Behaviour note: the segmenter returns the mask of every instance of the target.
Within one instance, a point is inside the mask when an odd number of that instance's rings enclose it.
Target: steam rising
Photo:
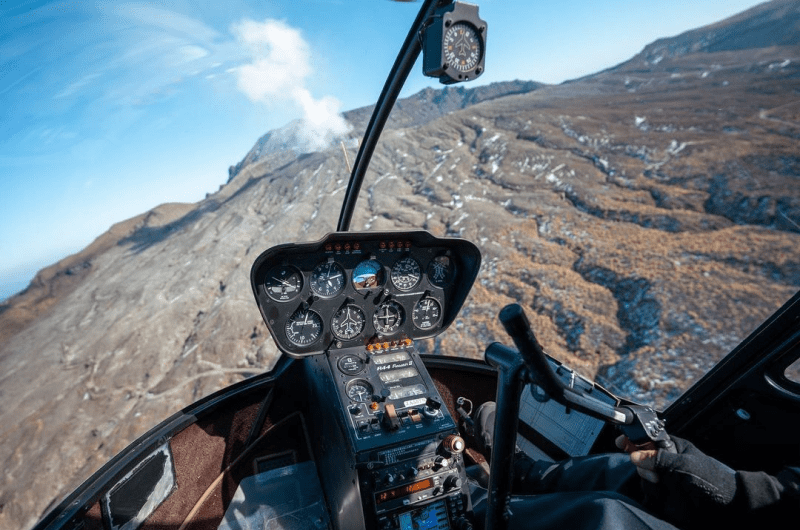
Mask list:
[[[238,42],[249,51],[251,62],[236,69],[238,87],[253,101],[276,105],[287,102],[294,103],[302,109],[303,117],[300,133],[302,150],[319,150],[328,147],[334,139],[348,133],[352,127],[340,114],[341,102],[329,95],[316,100],[306,86],[306,79],[311,73],[309,47],[298,30],[281,21],[268,19],[263,22],[245,20],[233,26],[232,30]]]

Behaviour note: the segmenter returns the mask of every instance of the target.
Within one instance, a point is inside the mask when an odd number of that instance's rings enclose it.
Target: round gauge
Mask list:
[[[397,261],[392,268],[391,273],[391,278],[392,282],[396,288],[402,291],[408,291],[412,289],[418,284],[421,279],[421,270],[417,261],[409,255]]]
[[[429,264],[427,268],[427,273],[430,283],[437,287],[442,288],[451,284],[455,276],[456,269],[454,260],[450,257],[446,255],[440,255],[433,259]]]
[[[318,340],[321,335],[323,325],[321,317],[314,311],[307,309],[299,309],[289,317],[285,326],[285,332],[288,339],[293,343],[299,346],[309,345]]]
[[[363,330],[365,326],[366,318],[361,309],[357,306],[350,304],[340,309],[334,316],[331,322],[333,335],[342,340],[351,340],[360,334]]]
[[[346,354],[338,360],[338,367],[341,372],[347,375],[355,375],[363,371],[365,364],[363,359],[357,355],[353,354]]]
[[[479,64],[483,51],[482,41],[475,27],[470,24],[463,22],[456,22],[446,29],[443,37],[444,49],[444,58],[447,64],[456,70],[465,73],[471,71]]]
[[[276,301],[281,302],[289,301],[295,298],[300,292],[303,286],[303,277],[298,269],[290,265],[279,265],[269,270],[264,281],[265,290],[270,298]]]
[[[348,382],[346,390],[348,396],[352,401],[364,403],[370,401],[373,396],[373,388],[371,384],[365,380],[358,379]]]
[[[417,328],[424,330],[432,328],[439,320],[441,316],[441,307],[438,301],[433,298],[426,297],[417,302],[412,313],[412,321]]]
[[[381,334],[388,335],[396,332],[400,327],[404,320],[404,310],[400,304],[392,300],[380,304],[373,317],[373,323],[376,330]]]
[[[312,290],[319,295],[327,298],[335,296],[343,290],[345,285],[345,273],[341,266],[332,261],[319,264],[313,271],[310,277],[310,285]]]
[[[377,261],[373,259],[360,262],[353,271],[353,285],[358,290],[363,290],[380,287],[385,283],[385,273],[382,265]]]

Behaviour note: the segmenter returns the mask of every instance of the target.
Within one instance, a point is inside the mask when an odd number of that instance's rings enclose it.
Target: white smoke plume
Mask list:
[[[300,135],[303,145],[297,147],[305,151],[319,150],[329,146],[334,139],[348,133],[352,127],[340,114],[341,103],[331,95],[316,99],[306,87],[306,79],[311,73],[310,59],[311,53],[299,30],[277,20],[267,19],[263,23],[245,19],[231,28],[238,42],[248,50],[252,62],[236,68],[237,85],[251,100],[277,106],[288,101],[302,108],[303,116]]]

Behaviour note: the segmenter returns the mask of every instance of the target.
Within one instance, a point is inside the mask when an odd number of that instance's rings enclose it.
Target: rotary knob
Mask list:
[[[462,484],[461,479],[458,475],[450,475],[444,482],[444,487],[445,491],[449,491],[457,489],[461,489],[460,488]]]
[[[454,434],[448,436],[444,439],[442,443],[442,447],[447,453],[452,454],[459,454],[463,452],[465,448],[465,442],[462,437]]]

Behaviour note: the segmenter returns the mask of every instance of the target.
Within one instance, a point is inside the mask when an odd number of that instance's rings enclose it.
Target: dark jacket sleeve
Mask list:
[[[737,489],[736,496],[733,501],[738,508],[746,512],[755,512],[777,508],[796,510],[800,513],[800,468],[794,467],[787,467],[775,476],[762,472],[737,471]]]

